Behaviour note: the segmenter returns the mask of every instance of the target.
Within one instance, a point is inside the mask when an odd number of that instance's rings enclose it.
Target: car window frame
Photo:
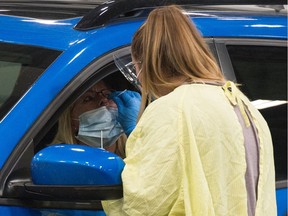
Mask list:
[[[13,186],[14,183],[19,184],[21,182],[9,182],[10,179],[18,169],[24,166],[29,168],[30,161],[34,154],[34,147],[37,143],[38,137],[40,133],[48,132],[49,130],[56,121],[60,115],[61,112],[78,97],[95,83],[101,80],[105,77],[113,72],[111,69],[108,73],[100,69],[113,62],[113,55],[116,51],[122,55],[130,55],[130,46],[125,46],[104,54],[93,61],[80,71],[76,77],[67,84],[52,102],[46,108],[37,119],[32,126],[26,133],[14,149],[4,165],[0,173],[0,205],[23,206],[23,207],[27,206],[35,208],[51,208],[70,209],[102,210],[101,206],[99,202],[92,201],[88,203],[83,203],[76,201],[70,202],[45,200],[41,201],[32,199],[28,202],[23,203],[19,201],[23,198],[11,197],[4,197],[4,192],[9,192],[9,186]],[[30,180],[23,175],[23,181]]]

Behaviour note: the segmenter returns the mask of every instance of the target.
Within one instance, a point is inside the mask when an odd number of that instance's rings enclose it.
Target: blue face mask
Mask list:
[[[93,147],[104,148],[109,146],[115,143],[122,133],[124,132],[119,122],[117,121],[118,109],[104,106],[97,109],[92,110],[84,113],[79,116],[79,131],[76,137],[78,140],[88,145]]]

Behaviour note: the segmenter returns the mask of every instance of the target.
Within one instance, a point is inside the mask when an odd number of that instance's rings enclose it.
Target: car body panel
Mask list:
[[[4,206],[0,206],[0,214],[4,216],[30,216],[52,216],[50,215],[60,216],[105,216],[105,213],[102,211],[81,210],[66,210],[40,209],[26,208],[20,207]]]
[[[277,189],[276,192],[277,208],[277,212],[279,216],[286,215],[287,215],[287,210],[288,200],[287,196],[288,198],[288,191],[287,187],[285,188]]]
[[[76,24],[79,19],[55,20],[45,20],[29,18],[17,17],[13,17],[5,15],[0,15],[1,21],[4,25],[0,25],[0,41],[18,44],[27,44],[55,49],[60,50],[64,50],[75,43],[77,43],[77,39],[81,38],[81,34],[84,35],[86,33],[73,30],[73,26]],[[18,36],[21,35],[21,37]]]
[[[115,32],[120,31],[124,28],[128,30],[133,28],[133,23],[139,26],[144,21],[131,21],[125,24],[109,24],[103,28],[86,31],[78,31],[73,29],[73,28],[81,18],[74,18],[63,20],[47,20],[31,18],[15,17],[0,15],[2,21],[5,25],[0,26],[0,41],[21,44],[26,44],[45,47],[53,49],[65,50],[82,40],[84,40],[92,35],[96,34],[101,37],[101,33],[107,35],[109,32],[110,26],[113,30],[116,26]],[[285,16],[269,16],[265,17],[253,16],[241,16],[218,14],[211,14],[207,17],[195,17],[194,21],[199,29],[205,37],[243,37],[276,38],[283,39],[287,38],[287,24]],[[121,39],[131,38],[126,35],[118,38],[118,39],[121,44]],[[209,28],[205,27],[210,24]],[[192,15],[198,15],[196,13]],[[7,26],[12,26],[8,28]]]
[[[92,61],[110,51],[126,45],[130,44],[134,32],[144,21],[136,21],[127,23],[115,24],[99,29],[83,32],[73,30],[74,25],[78,19],[66,20],[65,25],[59,25],[54,23],[50,24],[44,24],[33,19],[29,19],[28,26],[26,20],[22,18],[6,18],[11,21],[7,22],[14,28],[0,30],[0,37],[3,42],[22,44],[26,44],[50,48],[60,50],[66,50],[47,70],[32,87],[27,93],[10,112],[8,116],[1,120],[1,124],[0,133],[6,133],[5,141],[0,139],[0,143],[5,143],[5,145],[0,145],[0,151],[4,153],[0,160],[0,169],[9,155],[24,134],[37,117],[69,81],[75,76]],[[283,39],[287,38],[287,24],[284,17],[249,18],[245,17],[227,17],[221,16],[209,18],[194,18],[195,23],[205,37],[224,37],[274,38]],[[19,122],[19,127],[10,134],[6,132],[14,125],[14,122]],[[33,116],[28,113],[23,120],[22,109],[31,112]],[[15,29],[21,33],[22,37],[15,36]],[[208,25],[215,26],[214,28],[204,28]],[[272,26],[272,23],[283,23],[281,24]],[[18,23],[15,27],[11,20]],[[252,23],[247,26],[247,19]],[[31,110],[31,104],[35,105]],[[58,40],[58,38],[63,38],[63,40]],[[52,84],[47,86],[47,82]],[[124,27],[125,31],[121,31]],[[58,23],[65,23],[62,21]],[[64,32],[68,33],[63,35]]]
[[[134,33],[145,20],[141,19],[109,23],[100,28],[92,29],[88,31],[82,31],[74,30],[73,28],[81,18],[74,18],[62,20],[47,20],[31,18],[0,15],[1,24],[0,27],[0,42],[37,46],[63,51],[63,52],[55,61],[38,79],[18,102],[0,122],[0,144],[0,171],[16,147],[41,115],[68,84],[93,62],[102,57],[122,47],[129,46]],[[204,37],[213,38],[257,38],[266,39],[287,40],[287,16],[277,15],[263,15],[248,13],[235,14],[220,12],[222,13],[205,13],[205,11],[196,12],[190,11],[189,13]],[[39,209],[5,206],[0,206],[0,215],[48,215],[52,213],[68,215],[93,215],[96,211],[52,210]],[[287,210],[287,188],[283,188],[276,191],[279,216]],[[97,211],[97,214],[103,215],[103,212]]]
[[[0,150],[2,154],[0,158],[0,169],[15,147],[22,137],[48,105],[60,92],[66,84],[70,81],[84,68],[94,60],[105,53],[107,53],[116,48],[126,45],[130,43],[131,38],[127,37],[122,37],[122,40],[117,40],[123,33],[112,28],[107,30],[95,39],[93,37],[89,37],[76,44],[57,58],[57,59],[47,70],[34,84],[27,92],[24,97],[20,99],[16,106],[11,109],[8,115],[1,120],[0,134],[7,134],[3,137],[0,137]],[[138,25],[133,25],[134,27],[126,31],[128,35],[137,29]],[[13,131],[9,129],[15,127],[15,121],[19,125]],[[23,116],[23,111],[26,114]],[[51,83],[48,86],[47,83]]]

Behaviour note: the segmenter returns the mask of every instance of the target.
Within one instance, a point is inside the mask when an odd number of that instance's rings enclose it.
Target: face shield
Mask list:
[[[117,56],[119,55],[113,54],[114,62],[117,67],[124,76],[135,88],[141,92],[141,84],[137,77],[135,65],[127,56],[121,57]]]

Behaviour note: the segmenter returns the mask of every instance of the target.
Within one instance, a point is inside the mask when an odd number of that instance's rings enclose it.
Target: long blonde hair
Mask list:
[[[73,132],[71,125],[71,112],[72,106],[70,106],[63,112],[58,120],[58,128],[57,133],[52,142],[54,144],[60,143],[71,144],[75,144],[76,141],[74,137]]]
[[[188,16],[183,14],[180,7],[172,5],[155,9],[151,12],[146,21],[135,33],[132,42],[131,49],[133,58],[141,63],[142,99],[142,108],[144,107],[143,103],[152,98],[158,98],[162,96],[161,89],[165,88],[169,92],[173,90],[184,82],[203,81],[216,81],[223,82],[225,79],[207,45],[202,37]]]

